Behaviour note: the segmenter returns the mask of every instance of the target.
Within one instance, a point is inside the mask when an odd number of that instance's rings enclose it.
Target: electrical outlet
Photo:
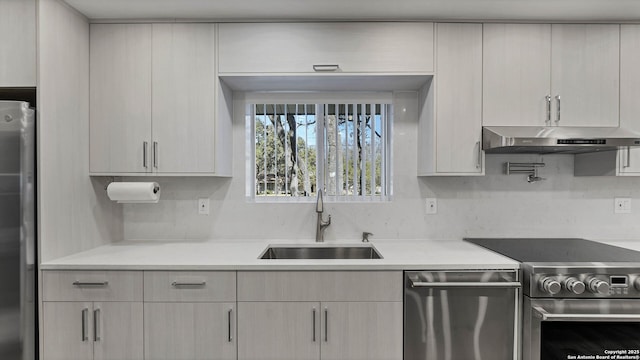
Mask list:
[[[203,215],[209,215],[210,204],[210,200],[207,198],[202,198],[198,199],[198,214]]]
[[[433,214],[437,214],[437,199],[435,198],[426,198],[426,214],[432,215]]]
[[[620,214],[621,213],[631,213],[631,198],[615,198],[614,203],[614,213]]]

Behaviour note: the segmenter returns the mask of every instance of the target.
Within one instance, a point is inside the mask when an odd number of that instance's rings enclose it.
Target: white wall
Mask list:
[[[396,93],[394,136],[394,200],[390,203],[358,204],[327,204],[325,211],[332,215],[332,223],[325,235],[326,239],[358,239],[362,230],[374,233],[373,238],[408,238],[457,239],[467,236],[554,236],[610,239],[623,238],[640,238],[640,203],[636,203],[635,213],[613,215],[613,198],[617,196],[640,198],[640,178],[573,178],[573,157],[569,155],[487,155],[485,177],[470,177],[418,178],[416,174],[417,130],[417,106],[416,93]],[[231,239],[254,238],[285,239],[314,239],[316,215],[313,204],[249,204],[245,198],[245,136],[242,94],[236,94],[234,108],[234,131],[233,178],[157,178],[163,188],[162,200],[156,205],[124,205],[124,239]],[[542,161],[548,165],[539,172],[547,181],[531,184],[527,183],[524,175],[503,175],[504,161]],[[209,197],[211,201],[211,216],[198,216],[196,202],[198,197]],[[438,215],[425,215],[425,197],[436,197],[438,201]]]
[[[38,192],[39,239],[41,261],[46,261],[101,245],[122,238],[122,210],[104,197],[103,179],[91,180],[88,175],[89,57],[89,26],[86,18],[58,0],[39,0],[38,7],[38,154],[39,159]]]

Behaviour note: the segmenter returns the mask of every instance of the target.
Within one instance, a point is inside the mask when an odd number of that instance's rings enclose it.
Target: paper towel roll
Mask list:
[[[110,199],[119,203],[158,203],[160,196],[160,187],[158,183],[154,182],[111,182],[107,188],[107,194]]]

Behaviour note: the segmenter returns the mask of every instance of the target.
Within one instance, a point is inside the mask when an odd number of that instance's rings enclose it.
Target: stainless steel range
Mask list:
[[[610,359],[640,359],[640,252],[582,239],[481,239],[475,238],[466,240],[522,262],[523,304],[522,359],[527,360]]]

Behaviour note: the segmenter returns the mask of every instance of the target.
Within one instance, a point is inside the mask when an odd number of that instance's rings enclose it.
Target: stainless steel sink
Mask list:
[[[270,246],[261,254],[260,259],[381,259],[382,257],[378,251],[371,246],[338,246],[334,247],[326,246],[319,247],[275,246]]]

